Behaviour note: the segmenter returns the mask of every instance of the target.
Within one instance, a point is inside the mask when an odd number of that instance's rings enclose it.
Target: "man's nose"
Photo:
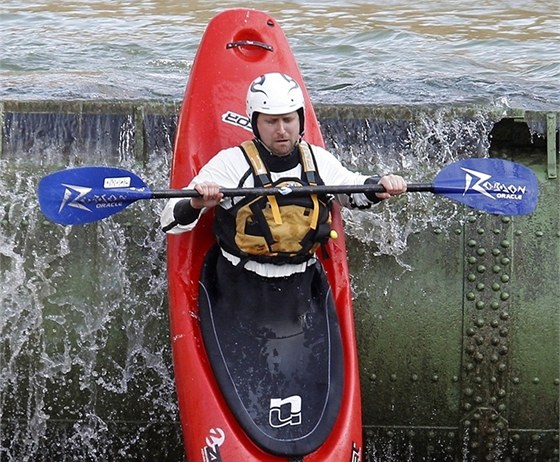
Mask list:
[[[279,121],[278,124],[278,130],[280,133],[284,133],[286,131],[285,126],[286,128],[286,124],[282,121]]]

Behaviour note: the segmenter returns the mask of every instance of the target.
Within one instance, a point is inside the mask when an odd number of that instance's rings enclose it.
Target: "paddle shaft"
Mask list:
[[[276,187],[234,188],[225,188],[219,190],[227,197],[252,196],[279,195],[286,195],[299,196],[313,194],[345,194],[375,192],[384,192],[384,187],[379,184],[364,184],[362,185],[334,185],[299,186],[288,189]],[[179,198],[199,197],[200,195],[195,189],[174,189],[172,190],[158,190],[152,191],[151,199]],[[407,185],[407,192],[434,192],[434,185],[431,183],[412,183]]]

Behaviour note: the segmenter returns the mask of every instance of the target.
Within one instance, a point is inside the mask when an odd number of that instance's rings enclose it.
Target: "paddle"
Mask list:
[[[137,200],[178,198],[199,196],[195,190],[151,190],[138,176],[124,169],[109,167],[80,167],[55,172],[42,178],[38,187],[39,204],[44,215],[53,222],[65,225],[83,224],[103,219],[120,211]],[[433,183],[408,183],[408,192],[430,192],[441,195],[474,208],[495,214],[514,215],[530,214],[535,208],[538,198],[538,183],[535,175],[529,168],[513,162],[487,158],[473,158],[459,161],[444,167],[435,177]],[[375,184],[351,186],[306,186],[291,188],[250,188],[222,189],[224,196],[273,195],[283,194],[302,195],[316,193],[336,194],[343,193],[383,192],[383,186]]]

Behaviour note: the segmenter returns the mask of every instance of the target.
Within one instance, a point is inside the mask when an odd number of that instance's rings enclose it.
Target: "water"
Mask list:
[[[167,445],[156,450],[158,460],[180,460],[181,444],[171,358],[166,297],[165,240],[156,225],[161,203],[140,203],[115,220],[110,219],[87,227],[61,227],[45,221],[36,206],[36,186],[38,179],[54,166],[64,163],[68,154],[55,147],[42,145],[43,155],[17,159],[0,159],[0,280],[2,289],[0,299],[0,461],[91,461],[142,460],[142,453],[154,454],[154,441],[163,440]],[[167,181],[166,158],[156,151],[145,169],[131,158],[129,146],[124,142],[118,152],[120,164],[156,181]],[[92,161],[101,163],[103,157],[91,150]],[[45,166],[39,166],[38,157],[42,157]]]
[[[416,3],[387,0],[266,2],[149,0],[133,1],[39,0],[35,1],[3,0],[2,5],[2,62],[0,68],[0,99],[165,99],[180,100],[201,35],[210,18],[223,9],[246,6],[261,9],[273,15],[282,26],[299,61],[313,100],[317,103],[400,104],[486,104],[535,110],[557,110],[560,106],[560,13],[556,0],[483,0],[475,2],[432,0]]]

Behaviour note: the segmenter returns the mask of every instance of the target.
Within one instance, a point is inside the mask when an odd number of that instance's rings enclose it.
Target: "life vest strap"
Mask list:
[[[316,171],[313,156],[308,143],[301,141],[299,144],[299,152],[300,152],[303,170],[307,178],[306,177],[308,184],[314,186],[317,184],[316,179]],[[319,203],[317,194],[312,194],[311,197],[313,204],[313,211],[310,228],[314,230],[317,228],[319,217]]]
[[[272,183],[269,172],[260,155],[253,141],[244,141],[241,145],[253,169],[255,176],[259,178],[264,187],[271,187]],[[269,195],[267,199],[270,205],[273,217],[276,224],[282,224],[282,220],[280,210],[275,196]]]

